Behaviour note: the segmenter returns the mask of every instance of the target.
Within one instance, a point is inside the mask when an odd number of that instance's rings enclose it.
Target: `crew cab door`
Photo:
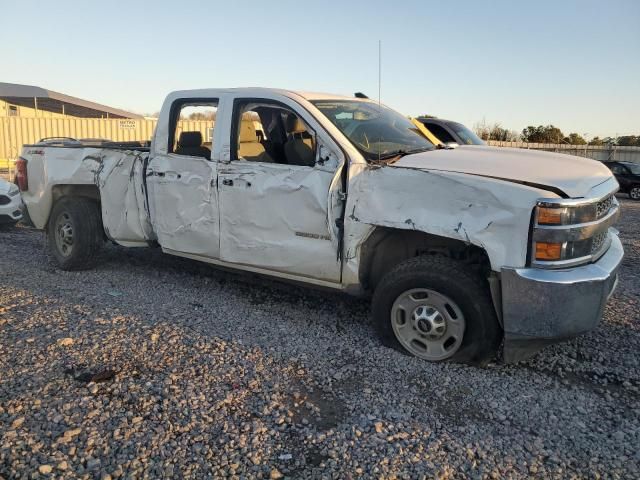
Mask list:
[[[169,253],[180,253],[213,258],[219,258],[219,221],[215,183],[217,162],[212,161],[212,146],[215,152],[214,127],[218,104],[217,98],[177,98],[171,104],[168,122],[168,132],[163,136],[156,135],[156,142],[166,141],[167,145],[161,145],[149,161],[146,174],[152,224],[159,244]]]
[[[220,258],[226,262],[336,283],[340,281],[341,269],[339,231],[334,220],[339,217],[342,206],[339,193],[340,185],[339,150],[310,114],[289,100],[235,98],[234,103],[229,144],[218,170],[218,181],[220,212]]]

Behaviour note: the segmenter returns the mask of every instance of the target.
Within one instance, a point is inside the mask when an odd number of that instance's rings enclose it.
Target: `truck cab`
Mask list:
[[[618,215],[617,183],[608,168],[595,161],[551,153],[481,146],[450,149],[434,144],[405,116],[369,99],[270,89],[252,88],[176,91],[166,98],[149,148],[126,145],[25,145],[18,167],[23,198],[35,226],[46,230],[50,252],[63,269],[85,268],[93,262],[104,238],[127,247],[159,246],[164,252],[234,269],[254,272],[286,280],[372,297],[373,320],[384,343],[429,361],[488,362],[503,342],[506,361],[524,359],[543,346],[594,329],[615,284],[623,250],[613,225]],[[190,128],[186,113],[198,108],[211,112],[211,126],[203,131]]]

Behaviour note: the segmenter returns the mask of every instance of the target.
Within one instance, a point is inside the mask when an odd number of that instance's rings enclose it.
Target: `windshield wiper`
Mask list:
[[[392,163],[407,155],[433,150],[433,147],[425,147],[423,148],[414,149],[408,150],[400,149],[396,151],[384,155],[380,155],[376,160],[385,161],[389,161],[386,163]]]

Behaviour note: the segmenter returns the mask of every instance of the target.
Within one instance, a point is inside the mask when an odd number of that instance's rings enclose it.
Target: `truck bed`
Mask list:
[[[22,155],[27,161],[29,189],[21,195],[36,228],[45,228],[53,202],[58,198],[67,194],[70,188],[77,191],[79,186],[84,195],[100,202],[105,232],[111,239],[118,239],[118,243],[128,246],[145,245],[152,235],[145,184],[145,170],[150,148],[141,146],[138,142],[109,142],[96,147],[80,143],[62,142],[49,144],[41,143],[24,146]]]

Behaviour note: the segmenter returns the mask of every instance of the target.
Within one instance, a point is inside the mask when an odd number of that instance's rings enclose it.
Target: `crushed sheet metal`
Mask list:
[[[44,228],[46,224],[53,200],[52,187],[59,185],[96,185],[100,191],[102,216],[105,231],[110,238],[125,246],[142,246],[154,238],[148,217],[146,199],[143,189],[143,175],[144,161],[149,153],[124,150],[93,148],[59,148],[49,147],[43,149],[43,171],[30,171],[30,190],[24,194],[30,202],[40,207],[29,212],[36,228]],[[47,162],[46,156],[54,157],[55,161]],[[55,165],[55,169],[47,168],[50,164]]]
[[[379,168],[364,168],[354,171],[350,186],[350,196],[347,206],[347,266],[351,283],[355,283],[355,276],[358,272],[359,248],[367,236],[359,224],[423,231],[432,234],[455,239],[483,248],[487,253],[493,269],[498,272],[503,265],[524,266],[526,259],[531,211],[536,199],[546,192],[511,183],[460,174],[390,166]]]
[[[253,162],[237,162],[219,167],[219,194],[221,214],[221,259],[227,262],[248,265],[336,282],[340,280],[340,263],[337,257],[338,240],[334,221],[329,221],[337,215],[332,213],[339,197],[329,192],[339,187],[339,183],[333,180],[340,174],[330,169],[318,167],[313,168],[276,164],[261,164]],[[232,181],[233,185],[224,184]]]
[[[163,248],[208,257],[218,258],[219,254],[219,212],[215,185],[216,163],[200,158],[184,156],[158,155],[149,160],[147,186],[153,224],[159,243]]]
[[[82,164],[95,174],[93,180],[100,190],[102,215],[105,231],[111,239],[123,245],[133,245],[154,238],[153,230],[148,217],[148,207],[146,203],[146,196],[143,188],[144,182],[144,163],[149,153],[144,152],[126,151],[104,149],[98,153],[88,154],[83,157]]]

